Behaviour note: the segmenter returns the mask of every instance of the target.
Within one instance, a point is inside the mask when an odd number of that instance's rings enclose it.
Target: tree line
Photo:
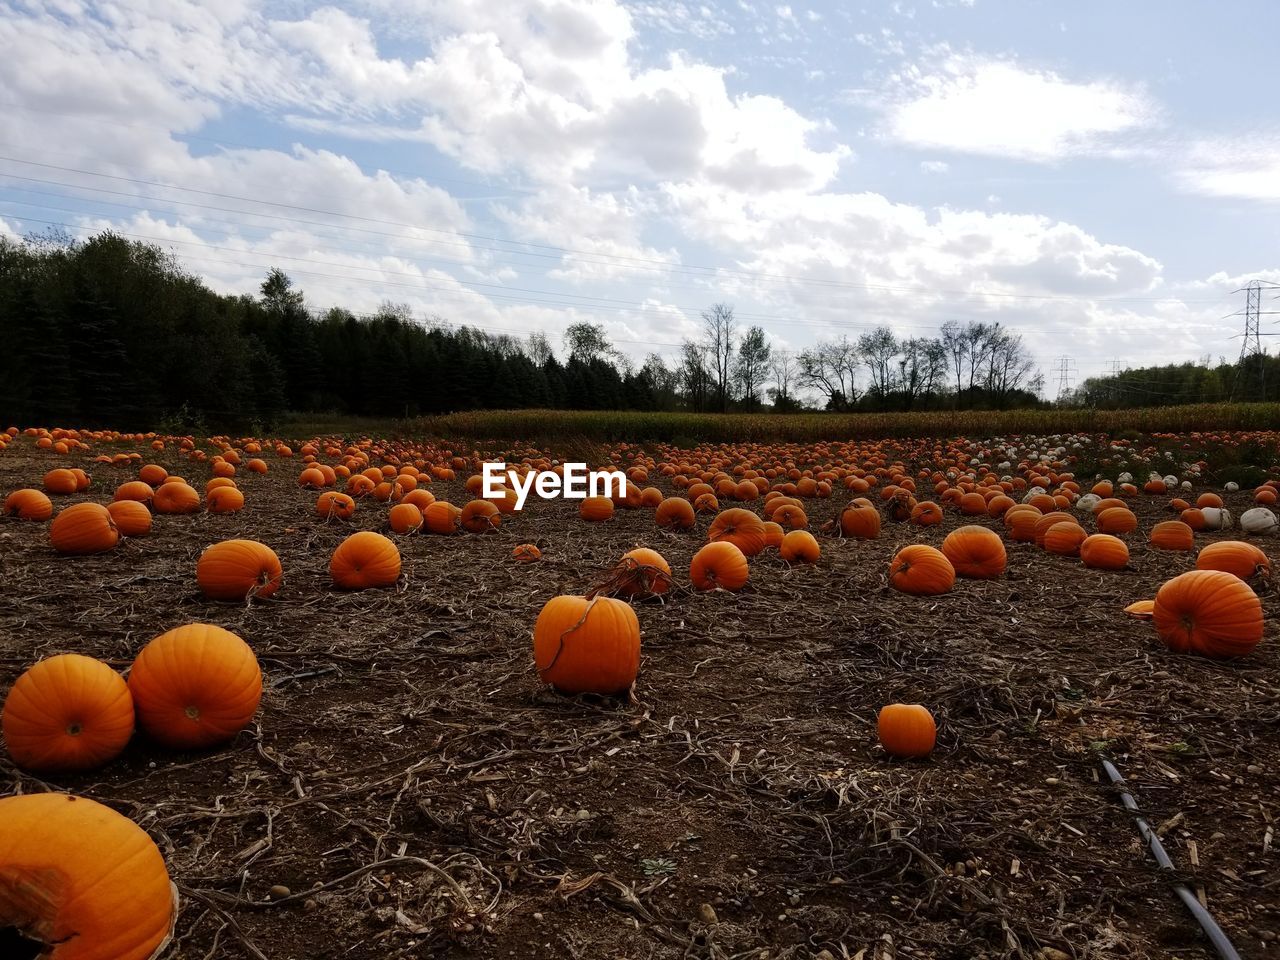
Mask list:
[[[1254,353],[1235,362],[1221,358],[1213,365],[1208,355],[1195,362],[1127,369],[1110,375],[1087,378],[1061,402],[1069,405],[1116,409],[1228,401],[1255,402],[1280,400],[1280,356]]]
[[[519,339],[437,319],[416,320],[406,306],[387,303],[369,316],[342,309],[312,310],[284,272],[271,269],[256,296],[216,294],[164,249],[105,232],[83,242],[55,234],[0,241],[0,314],[6,341],[0,353],[0,412],[9,422],[186,430],[207,427],[267,429],[287,412],[406,417],[483,408],[532,408],[739,411],[825,409],[836,411],[1019,407],[1039,404],[1040,377],[1020,336],[995,323],[944,324],[938,337],[898,338],[885,326],[852,337],[842,336],[797,352],[774,349],[762,327],[740,325],[731,306],[717,303],[702,314],[701,336],[684,340],[674,364],[655,352],[638,363],[618,351],[600,324],[575,322],[556,343],[539,331]]]

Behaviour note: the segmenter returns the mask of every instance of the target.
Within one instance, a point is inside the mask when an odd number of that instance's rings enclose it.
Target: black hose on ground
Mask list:
[[[1126,809],[1132,813],[1140,834],[1145,841],[1161,869],[1173,870],[1174,866],[1159,837],[1140,814],[1138,805],[1117,768],[1104,757],[1101,761],[1104,770],[1112,784],[1119,787],[1121,800]],[[1192,914],[1222,960],[1240,960],[1240,956],[1229,939],[1208,911],[1184,883],[1174,883],[1174,891]]]

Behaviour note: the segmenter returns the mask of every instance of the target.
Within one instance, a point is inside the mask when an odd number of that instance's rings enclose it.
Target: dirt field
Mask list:
[[[1268,637],[1250,658],[1225,664],[1167,653],[1150,626],[1120,613],[1194,561],[1146,547],[1145,530],[1167,516],[1164,497],[1140,497],[1130,570],[1106,573],[1012,542],[1004,579],[963,582],[943,598],[906,597],[887,588],[888,560],[906,542],[934,543],[966,521],[949,509],[941,528],[886,524],[879,541],[824,541],[818,567],[789,569],[776,555],[756,557],[744,592],[700,594],[687,589],[689,557],[704,543],[708,517],[689,535],[658,531],[650,510],[620,511],[604,526],[581,522],[575,502],[533,503],[491,535],[400,537],[405,572],[398,589],[346,594],[333,590],[326,571],[331,550],[352,529],[385,529],[386,506],[365,501],[349,523],[320,521],[292,463],[269,457],[271,474],[237,476],[248,503],[239,515],[156,516],[152,534],[95,557],[61,558],[49,547],[45,525],[4,520],[0,530],[0,692],[37,658],[65,651],[102,657],[123,670],[146,641],[181,622],[210,621],[240,634],[258,652],[267,680],[257,723],[228,747],[205,755],[169,753],[136,736],[122,758],[97,773],[40,783],[0,758],[0,794],[60,788],[95,798],[134,818],[158,841],[183,895],[172,958],[712,958],[1210,957],[1114,794],[1099,781],[1098,750],[1115,759],[1178,865],[1188,871],[1243,956],[1280,954],[1280,775],[1280,684],[1274,594],[1264,595]],[[590,589],[627,548],[651,545],[671,562],[678,585],[664,603],[637,603],[644,651],[636,702],[561,697],[540,687],[532,663],[530,628],[548,597]],[[262,540],[281,556],[286,583],[275,598],[242,606],[206,602],[195,589],[194,562],[207,544],[234,536]],[[929,761],[890,761],[875,743],[876,711],[895,700],[928,704],[939,721],[939,747]],[[71,458],[34,452],[26,439],[0,456],[0,493],[32,484]],[[136,469],[94,465],[91,491],[57,501],[106,500]],[[164,453],[155,460],[202,488],[208,469]],[[518,567],[509,552],[525,540],[543,546],[542,563]],[[815,529],[845,502],[838,495],[809,509]],[[429,488],[457,505],[467,501],[460,479]],[[1244,492],[1225,496],[1233,512],[1251,504]],[[271,886],[286,885],[292,896],[271,904]]]

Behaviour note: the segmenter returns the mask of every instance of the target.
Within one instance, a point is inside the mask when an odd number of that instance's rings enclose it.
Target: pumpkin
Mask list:
[[[501,525],[501,518],[499,509],[494,503],[483,499],[475,499],[468,502],[462,509],[460,517],[461,528],[473,533],[483,533],[495,530]]]
[[[943,512],[941,507],[933,501],[921,501],[911,510],[910,523],[922,526],[930,526],[940,524],[943,519]]]
[[[261,671],[254,653],[240,637],[218,626],[196,623],[175,628],[150,641],[137,656],[128,675],[139,727],[159,743],[177,749],[202,749],[229,741],[251,721],[259,705],[262,689]]]
[[[323,491],[317,499],[315,510],[318,516],[325,518],[349,519],[355,511],[356,505],[354,498],[347,494],[334,491]]]
[[[615,504],[611,498],[602,496],[585,497],[580,504],[579,512],[582,519],[591,522],[603,522],[611,519],[614,513]]]
[[[1061,511],[1053,511],[1046,514],[1042,514],[1037,518],[1034,529],[1034,540],[1038,546],[1044,547],[1045,538],[1050,528],[1060,522],[1076,522],[1075,518],[1069,513]]]
[[[712,493],[706,493],[697,497],[693,504],[695,511],[701,513],[715,513],[719,511],[719,504],[716,496]]]
[[[817,540],[806,530],[796,529],[789,532],[784,536],[779,548],[781,558],[789,563],[801,562],[812,564],[817,563],[821,551]]]
[[[1246,533],[1252,535],[1265,535],[1274,533],[1277,528],[1277,518],[1273,511],[1264,506],[1247,509],[1240,517],[1240,527]]]
[[[388,518],[389,524],[393,532],[400,534],[416,533],[424,523],[424,517],[420,508],[413,504],[401,502],[391,508]]]
[[[626,691],[634,684],[640,664],[640,628],[635,612],[626,602],[606,597],[557,596],[548,601],[539,613],[533,632],[534,658],[540,678],[561,692],[570,694],[589,693],[609,695]]]
[[[1204,528],[1208,530],[1229,530],[1233,525],[1233,519],[1229,510],[1221,507],[1204,507],[1199,509],[1204,519]]]
[[[614,572],[611,585],[624,596],[644,598],[666,593],[672,582],[670,565],[658,552],[647,548],[636,548],[624,554]]]
[[[158,847],[140,827],[110,808],[86,798],[51,792],[0,798],[0,940],[7,940],[3,930],[15,931],[33,945],[31,952],[16,956],[38,956],[55,960],[148,960],[159,956],[167,947],[177,912],[177,895]]]
[[[240,602],[252,597],[264,598],[273,595],[282,583],[282,566],[275,552],[269,547],[259,542],[245,539],[232,539],[213,544],[204,550],[196,564],[196,580],[205,597],[212,600]]]
[[[118,532],[122,536],[130,537],[143,536],[149,533],[152,525],[152,515],[148,509],[143,503],[131,500],[120,500],[107,505],[107,509]]]
[[[1114,535],[1119,534],[1129,533],[1136,529],[1138,525],[1137,517],[1132,511],[1124,507],[1112,507],[1099,512],[1096,516],[1098,531]]]
[[[543,553],[535,544],[527,543],[518,545],[513,549],[512,554],[514,560],[518,563],[528,563],[535,562],[541,559]]]
[[[404,496],[401,502],[403,504],[411,504],[419,508],[419,510],[425,512],[426,508],[436,501],[436,497],[428,490],[421,488],[416,488]]]
[[[13,492],[6,497],[2,512],[4,516],[17,517],[24,520],[37,521],[47,520],[52,514],[52,503],[47,495],[41,491],[33,489],[21,489]]]
[[[1124,613],[1135,618],[1147,620],[1152,619],[1154,613],[1155,599],[1146,599],[1133,602],[1124,608]]]
[[[84,502],[65,508],[54,518],[49,527],[49,535],[53,546],[60,553],[84,555],[106,551],[116,546],[119,540],[119,533],[107,508],[97,503]]]
[[[1004,572],[1006,564],[1006,552],[1002,541],[998,535],[984,527],[972,525],[958,528],[947,535],[942,544],[942,551],[952,565],[959,576],[983,579],[996,578]]]
[[[880,710],[877,720],[877,731],[880,742],[885,751],[892,756],[902,758],[923,758],[931,754],[936,744],[936,725],[932,714],[923,705],[895,703],[887,705]]]
[[[918,595],[936,595],[948,592],[955,583],[955,571],[951,562],[942,552],[931,546],[920,544],[913,544],[900,549],[889,564],[889,581],[894,588],[906,593]]]
[[[243,492],[233,486],[222,486],[209,491],[206,496],[206,510],[212,514],[224,514],[237,512],[243,508],[245,501]]]
[[[749,579],[749,566],[747,558],[737,545],[727,540],[706,543],[692,558],[689,578],[696,589],[703,590],[723,589],[731,591],[739,590]]]
[[[1046,533],[1044,540],[1044,548],[1049,553],[1062,556],[1077,556],[1081,545],[1088,535],[1080,525],[1073,520],[1059,522],[1052,525]]]
[[[330,574],[335,584],[346,589],[393,586],[399,577],[401,569],[401,559],[399,551],[394,542],[382,535],[369,531],[362,531],[350,535],[335,549],[330,562]],[[496,516],[496,508],[486,501],[475,501],[484,504],[493,510]]]
[[[18,766],[29,771],[54,773],[95,769],[120,755],[130,738],[134,728],[134,708],[127,684],[117,672],[103,662],[77,654],[62,654],[40,661],[18,677],[5,700],[0,725],[10,755]]]
[[[695,524],[695,513],[692,503],[683,497],[666,497],[657,507],[655,513],[655,522],[659,527],[671,529],[686,530],[693,528]]]
[[[1194,533],[1191,528],[1179,520],[1171,520],[1158,522],[1152,529],[1150,536],[1150,544],[1157,549],[1175,551],[1190,551],[1194,545]]]
[[[1223,500],[1219,495],[1211,492],[1204,492],[1198,496],[1195,505],[1198,508],[1203,509],[1207,507],[1216,508],[1223,508]]]
[[[156,489],[153,499],[153,506],[157,513],[170,514],[185,514],[198,512],[200,505],[200,499],[197,490],[182,482],[165,482]]]
[[[45,491],[56,494],[69,494],[77,492],[78,486],[78,480],[76,476],[70,469],[58,468],[49,471],[44,475],[43,482]]]
[[[154,487],[164,482],[168,475],[168,471],[163,467],[156,464],[148,464],[139,469],[139,479],[151,486]]]
[[[1197,556],[1196,570],[1215,570],[1231,573],[1243,580],[1248,581],[1259,575],[1271,576],[1271,562],[1264,552],[1254,545],[1243,541],[1221,541],[1205,546]]]
[[[839,528],[843,536],[852,537],[859,539],[874,539],[879,536],[881,528],[881,520],[879,512],[873,506],[859,505],[850,502],[842,511],[839,517]]]
[[[967,492],[961,496],[958,504],[962,513],[968,515],[982,515],[986,513],[987,509],[987,502],[980,492]]]
[[[785,535],[783,529],[778,523],[771,521],[765,521],[764,525],[765,529],[765,534],[766,548],[776,548],[780,546]]]
[[[788,530],[799,530],[808,527],[808,519],[804,510],[799,506],[791,504],[784,504],[770,514],[771,521]]]
[[[1117,537],[1107,534],[1093,534],[1085,539],[1080,545],[1079,554],[1085,566],[1094,569],[1117,570],[1125,568],[1129,561],[1129,551],[1127,545]]]
[[[140,481],[129,481],[118,486],[112,498],[116,501],[134,501],[149,503],[154,495],[154,490],[150,485]]]
[[[423,512],[426,525],[429,531],[436,534],[446,535],[457,534],[461,529],[461,510],[447,501],[437,500],[429,505]]]
[[[752,511],[741,508],[732,508],[719,513],[713,521],[708,531],[708,542],[729,542],[737,546],[746,557],[754,556],[763,551],[766,545],[766,537],[763,520]]]
[[[1191,652],[1214,658],[1224,659],[1248,655],[1263,637],[1263,617],[1260,600],[1249,585],[1233,574],[1215,570],[1194,570],[1178,576],[1162,585],[1156,595],[1152,621],[1162,641],[1174,652]]]

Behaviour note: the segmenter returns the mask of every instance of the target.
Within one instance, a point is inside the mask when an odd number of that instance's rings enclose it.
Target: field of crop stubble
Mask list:
[[[61,790],[101,802],[140,825],[157,844],[181,898],[168,957],[360,958],[365,957],[675,958],[1210,957],[1098,767],[1103,754],[1117,762],[1176,862],[1246,957],[1280,950],[1280,857],[1272,826],[1280,808],[1280,673],[1270,578],[1253,578],[1266,619],[1263,641],[1249,655],[1225,661],[1167,650],[1152,623],[1123,612],[1196,564],[1196,552],[1211,542],[1248,539],[1273,557],[1276,535],[1200,529],[1190,551],[1154,548],[1151,528],[1184,515],[1169,501],[1216,491],[1235,516],[1269,497],[1211,481],[1215,463],[1162,452],[1206,447],[1205,437],[1112,445],[1099,435],[693,446],[621,444],[598,448],[598,461],[635,471],[636,486],[679,497],[704,475],[721,501],[686,531],[658,527],[653,506],[620,505],[607,522],[586,522],[576,501],[532,501],[480,534],[391,533],[387,518],[406,464],[437,500],[468,504],[467,480],[487,456],[533,463],[555,451],[334,436],[254,451],[246,439],[38,433],[14,436],[0,455],[0,492],[39,487],[50,469],[80,466],[93,478],[87,490],[51,497],[55,512],[82,501],[105,503],[148,462],[187,479],[202,499],[197,512],[154,515],[149,532],[94,555],[68,556],[51,547],[48,521],[0,521],[0,693],[34,663],[57,653],[87,654],[123,672],[150,639],[187,622],[215,623],[246,640],[262,666],[263,696],[253,721],[228,744],[198,752],[166,748],[139,731],[116,759],[92,771],[56,775],[27,771],[0,755],[0,796]],[[529,638],[539,612],[552,596],[590,593],[635,546],[658,550],[673,572],[661,597],[631,601],[643,635],[640,674],[629,696],[563,695],[540,681]],[[1123,570],[1096,569],[1013,538],[1003,517],[961,511],[964,491],[1021,501],[1040,482],[1091,535],[1100,521],[1076,499],[1124,468],[1136,477],[1136,492],[1114,491],[1136,518]],[[822,552],[817,564],[786,563],[772,546],[753,556],[742,590],[695,590],[689,568],[719,510],[769,511],[762,488],[794,494]],[[934,545],[968,524],[1000,533],[1008,557],[1003,572],[926,597],[893,589],[889,563],[905,545]],[[209,545],[236,537],[263,542],[280,558],[284,580],[274,595],[230,603],[208,600],[196,582],[196,562]],[[401,573],[390,588],[342,591],[330,577],[330,554],[355,530],[385,532],[400,550]],[[299,485],[304,454],[331,468],[391,467],[389,501],[363,494],[349,520],[316,515],[321,488]],[[876,713],[892,702],[923,703],[937,721],[937,746],[926,759],[892,759],[878,743]],[[209,513],[206,487],[218,458],[241,461],[228,479],[244,494],[243,509]],[[864,495],[880,517],[878,537],[839,536],[846,504]],[[896,520],[893,488],[943,507],[937,526]],[[1212,446],[1275,449],[1275,434],[1218,435]],[[1143,493],[1151,468],[1193,488]],[[723,471],[734,490],[758,473],[757,498],[738,501],[716,478]],[[517,564],[513,548],[537,544],[541,560]]]

